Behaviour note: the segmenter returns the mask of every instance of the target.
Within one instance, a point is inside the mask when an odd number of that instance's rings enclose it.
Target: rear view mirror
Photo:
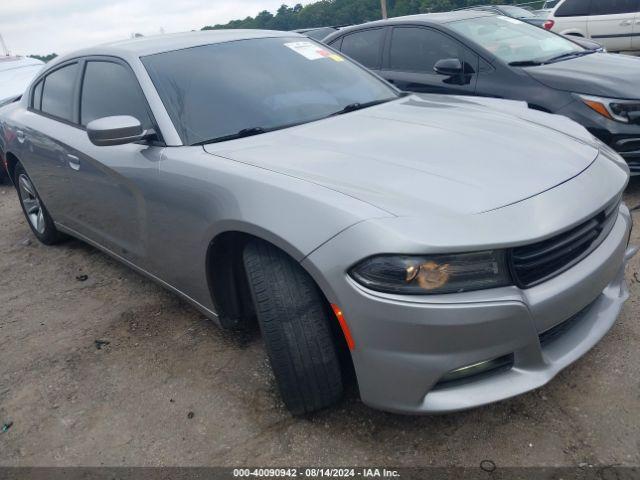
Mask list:
[[[111,116],[94,120],[88,123],[87,128],[87,134],[91,142],[97,146],[107,146],[120,145],[135,142],[143,139],[148,133],[142,127],[140,121],[131,116]]]
[[[463,74],[463,66],[460,60],[456,58],[450,58],[448,59],[441,59],[435,63],[434,70],[437,74],[451,76],[459,75]]]

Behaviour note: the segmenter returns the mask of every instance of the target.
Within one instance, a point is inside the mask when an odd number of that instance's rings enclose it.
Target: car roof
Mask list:
[[[399,22],[414,21],[432,23],[437,23],[442,24],[462,20],[493,15],[493,14],[484,12],[477,10],[456,10],[458,11],[453,11],[438,13],[421,14],[398,17],[391,18],[382,22]]]
[[[470,10],[460,10],[438,13],[420,14],[404,16],[369,22],[344,28],[335,33],[330,35],[326,40],[335,38],[347,32],[358,30],[364,27],[368,27],[383,26],[406,23],[443,24],[467,19],[485,17],[495,16],[495,13],[486,11],[468,9]]]
[[[276,31],[264,30],[236,29],[232,30],[213,30],[157,35],[118,41],[76,51],[57,58],[52,64],[61,63],[70,59],[85,56],[101,55],[106,56],[115,56],[128,59],[205,45],[250,39],[280,37],[296,37],[307,38],[293,32]]]

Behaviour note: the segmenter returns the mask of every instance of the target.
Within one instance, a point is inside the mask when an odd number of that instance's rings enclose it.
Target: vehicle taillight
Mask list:
[[[551,30],[555,24],[556,23],[552,20],[548,20],[543,23],[543,28],[547,30]]]

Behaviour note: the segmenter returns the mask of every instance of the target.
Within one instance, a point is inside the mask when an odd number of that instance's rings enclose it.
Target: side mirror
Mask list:
[[[143,139],[150,132],[144,131],[139,120],[131,116],[111,116],[97,119],[88,123],[86,128],[88,137],[93,144],[97,146],[108,146],[121,145],[138,141]]]
[[[451,58],[447,59],[442,59],[436,62],[434,66],[434,70],[437,74],[451,76],[462,75],[464,71],[463,66],[460,60],[456,58]]]

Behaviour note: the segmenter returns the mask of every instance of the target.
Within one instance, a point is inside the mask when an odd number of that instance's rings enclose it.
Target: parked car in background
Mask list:
[[[0,56],[0,107],[19,98],[27,87],[42,68],[44,64],[42,61],[32,58],[16,56]]]
[[[512,5],[485,5],[466,8],[469,10],[483,11],[506,16],[517,19],[544,29],[550,30],[553,25],[553,21],[547,19],[547,15],[542,15],[531,11],[524,8]],[[589,50],[605,52],[607,50],[600,44],[592,40],[587,39],[583,37],[573,36],[566,35],[570,40]]]
[[[536,26],[544,28],[544,25],[547,21],[546,16],[540,16],[530,10],[514,5],[477,5],[479,6],[468,7],[467,10],[471,10],[482,11],[506,16],[518,19]]]
[[[564,115],[583,125],[594,135],[623,155],[635,175],[640,172],[640,61],[634,57],[601,53],[586,49],[563,37],[512,18],[482,12],[465,10],[438,14],[430,14],[402,17],[345,28],[327,38],[325,42],[364,65],[405,91],[498,97],[524,101],[533,109]]]
[[[40,60],[18,56],[0,56],[0,109],[4,106],[20,98],[24,91],[42,68],[44,63]],[[0,164],[0,184],[5,179],[6,173],[3,166]]]
[[[547,27],[553,31],[562,34],[592,39],[600,43],[610,52],[626,52],[640,54],[640,0],[560,0],[547,14]]]
[[[503,399],[540,387],[594,346],[613,325],[628,295],[623,269],[636,250],[628,247],[631,225],[630,211],[620,200],[630,174],[622,158],[571,120],[527,109],[524,104],[502,100],[406,95],[331,49],[300,35],[285,32],[234,30],[142,38],[88,49],[55,60],[35,79],[26,96],[0,113],[6,135],[0,140],[28,223],[37,238],[50,245],[65,233],[85,240],[178,293],[212,319],[229,328],[245,327],[257,318],[282,398],[292,413],[301,414],[334,404],[343,394],[341,360],[354,367],[362,401],[377,408],[411,414],[465,409]]]

